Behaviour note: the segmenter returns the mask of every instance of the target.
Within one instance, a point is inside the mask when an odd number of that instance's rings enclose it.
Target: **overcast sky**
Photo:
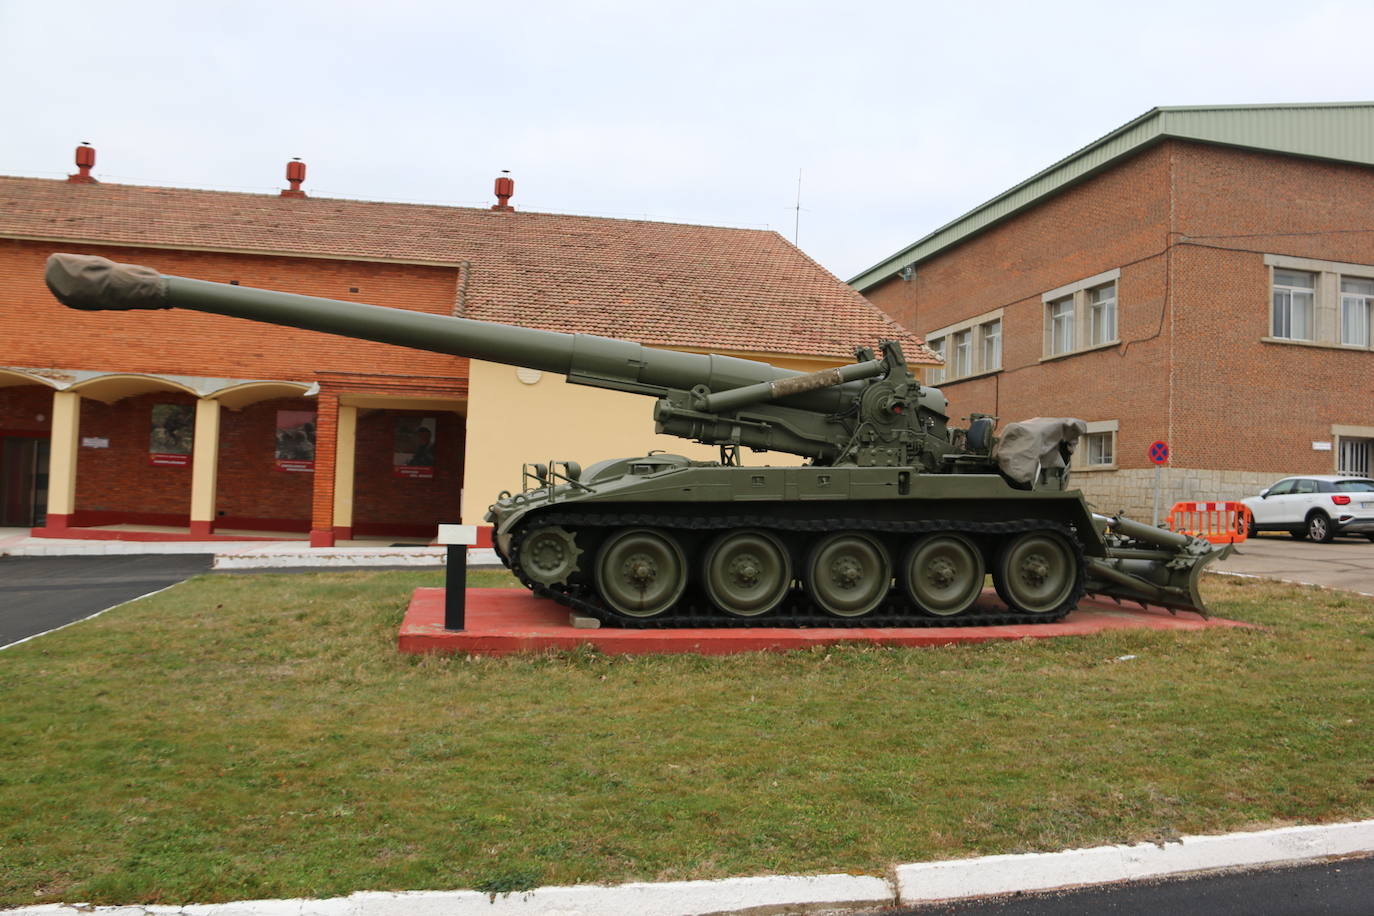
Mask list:
[[[72,170],[72,148],[83,139],[98,147],[97,177],[105,181],[276,193],[289,157],[306,160],[311,195],[486,206],[498,171],[511,169],[520,209],[775,229],[791,240],[801,171],[800,247],[844,280],[1153,106],[1372,99],[1366,37],[1374,33],[1374,4],[1366,2],[936,3],[856,2],[517,2],[294,0],[272,3],[0,0],[0,174],[59,178]]]

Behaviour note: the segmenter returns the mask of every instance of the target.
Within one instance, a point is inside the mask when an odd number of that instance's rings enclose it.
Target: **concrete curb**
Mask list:
[[[1227,868],[1238,868],[1374,851],[1374,820],[1346,824],[1281,828],[1258,832],[1208,836],[1191,836],[1161,845],[1150,843],[1098,847],[1045,854],[1005,855],[898,866],[896,870],[898,898],[904,904],[944,901],[961,898],[1119,882]]]
[[[1172,843],[1107,846],[1050,853],[1005,855],[896,866],[895,885],[882,878],[850,875],[766,876],[704,881],[549,887],[493,897],[478,891],[359,892],[347,897],[324,900],[261,900],[217,904],[92,906],[84,904],[48,904],[1,911],[7,916],[479,916],[707,916],[711,914],[790,913],[910,905],[1000,894],[1122,882],[1230,868],[1242,868],[1374,852],[1374,820],[1343,824],[1281,828],[1257,832],[1185,837]]]
[[[329,900],[268,900],[204,905],[91,907],[78,904],[42,905],[3,912],[8,916],[242,916],[520,916],[689,916],[757,911],[794,912],[805,910],[890,906],[895,902],[889,881],[881,878],[845,875],[799,876],[768,876],[668,883],[634,883],[612,886],[547,887],[495,897],[475,891],[382,893],[364,892]]]

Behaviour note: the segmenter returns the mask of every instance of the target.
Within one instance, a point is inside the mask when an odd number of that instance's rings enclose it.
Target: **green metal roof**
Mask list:
[[[1161,107],[1149,111],[926,236],[850,279],[848,284],[862,292],[890,278],[894,274],[968,238],[1055,193],[1164,138],[1176,138],[1374,166],[1374,102],[1310,103],[1309,104]]]

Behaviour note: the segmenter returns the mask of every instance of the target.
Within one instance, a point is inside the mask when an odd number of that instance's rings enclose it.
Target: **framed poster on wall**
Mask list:
[[[194,428],[194,407],[186,404],[157,404],[152,406],[148,462],[152,466],[183,467],[190,465],[193,448]]]
[[[315,468],[316,411],[292,410],[277,410],[275,466],[277,470],[289,472],[313,472]]]
[[[432,417],[400,417],[396,423],[393,456],[393,474],[398,477],[413,479],[432,479],[434,475],[436,419]]]

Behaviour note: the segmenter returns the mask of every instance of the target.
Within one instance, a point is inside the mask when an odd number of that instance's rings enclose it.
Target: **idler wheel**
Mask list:
[[[576,546],[574,534],[559,526],[547,526],[536,529],[526,537],[520,547],[519,558],[521,569],[528,578],[543,585],[566,583],[569,576],[578,570],[578,560],[583,551]]]
[[[994,583],[999,595],[1013,609],[1034,614],[1049,613],[1060,608],[1073,592],[1080,572],[1073,550],[1061,536],[1050,532],[1028,532],[1009,539],[1000,553],[994,575]]]
[[[983,588],[985,573],[983,558],[977,547],[964,536],[955,534],[940,534],[923,537],[909,549],[902,572],[902,583],[907,594],[916,605],[926,612],[939,616],[953,616],[966,611],[977,599]]]
[[[808,592],[817,605],[830,614],[841,617],[860,617],[876,609],[889,592],[892,580],[891,566],[886,552],[877,541],[866,535],[839,532],[822,539],[813,549],[808,560],[805,579]]]
[[[596,583],[602,598],[613,610],[628,616],[643,618],[656,616],[670,609],[681,596],[687,581],[685,557],[680,547],[670,535],[650,529],[628,529],[614,533],[601,547],[596,566]]]
[[[727,533],[716,539],[706,553],[703,565],[703,580],[708,597],[717,608],[728,614],[741,617],[759,616],[775,609],[787,594],[792,580],[791,562],[787,550],[775,536],[765,531],[747,530]]]

